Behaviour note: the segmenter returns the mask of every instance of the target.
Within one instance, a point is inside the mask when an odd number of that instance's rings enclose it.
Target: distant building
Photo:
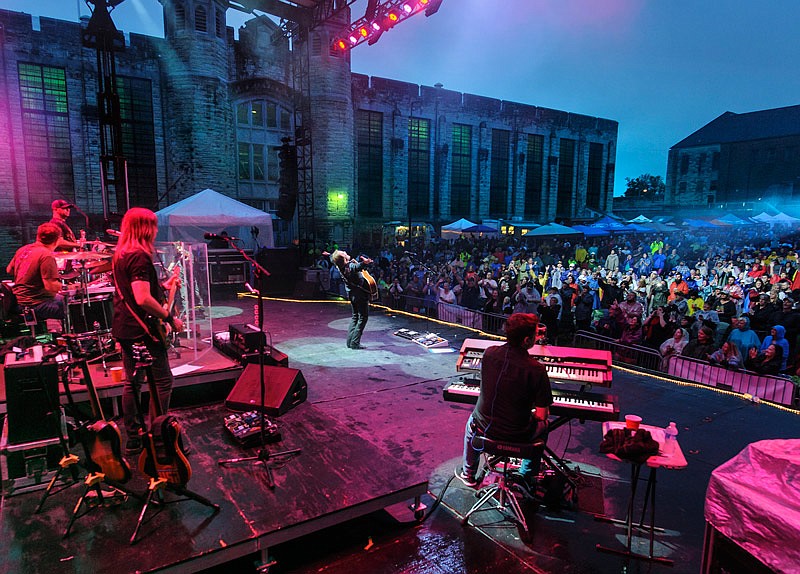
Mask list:
[[[783,202],[800,200],[800,105],[758,111],[741,114],[726,112],[672,147],[669,152],[667,171],[665,204],[670,205],[721,206],[731,209],[765,201],[777,200]]]
[[[312,132],[314,201],[317,239],[344,242],[376,239],[384,222],[411,219],[436,226],[464,216],[474,220],[512,218],[544,222],[586,217],[611,208],[618,125],[615,121],[351,73],[349,54],[331,48],[331,40],[349,21],[346,9],[337,21],[314,28],[307,40]],[[226,23],[227,0],[160,0],[164,8],[165,39],[131,34],[116,60],[131,204],[159,209],[209,187],[274,214],[278,205],[279,151],[282,138],[295,136],[290,48],[277,26],[267,18],[255,18],[240,29],[238,41]],[[86,25],[0,10],[0,135],[7,144],[0,146],[0,247],[12,251],[47,217],[54,197],[73,201],[96,222],[102,217],[95,51],[81,46],[81,33]],[[277,224],[276,244],[288,244],[296,235],[295,222]]]

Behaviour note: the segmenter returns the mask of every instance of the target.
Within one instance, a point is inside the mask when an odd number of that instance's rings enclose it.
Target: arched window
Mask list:
[[[205,6],[200,5],[195,8],[195,23],[194,23],[196,31],[206,33],[208,29],[207,18],[207,12]]]
[[[175,31],[184,31],[185,29],[186,20],[185,9],[182,3],[176,3],[174,7],[175,21]]]

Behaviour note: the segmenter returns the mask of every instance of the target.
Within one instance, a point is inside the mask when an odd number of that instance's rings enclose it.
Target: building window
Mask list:
[[[568,138],[561,138],[560,143],[560,147],[558,169],[558,181],[556,211],[556,215],[562,217],[571,217],[572,213],[572,202],[574,195],[575,188],[574,184],[575,168],[575,159],[576,141]]]
[[[359,215],[366,216],[381,216],[383,212],[382,192],[383,182],[383,138],[382,127],[383,113],[365,110],[356,110],[356,133],[358,172],[357,171],[358,199],[357,206]]]
[[[250,144],[241,142],[238,145],[238,172],[240,180],[251,180],[250,148]]]
[[[540,217],[541,213],[541,202],[543,183],[544,153],[544,136],[540,135],[530,134],[527,137],[527,155],[524,204],[524,217],[527,219],[534,219]]]
[[[177,31],[184,31],[186,26],[186,18],[185,9],[182,3],[177,3],[174,5],[175,29]]]
[[[680,175],[686,175],[688,172],[689,162],[689,158],[688,154],[680,154]]]
[[[318,34],[314,34],[311,39],[311,54],[315,56],[321,55],[322,47],[322,37]]]
[[[158,201],[155,135],[152,90],[151,80],[146,79],[117,76],[117,89],[119,96],[122,125],[123,154],[127,161],[128,190],[131,204],[142,205],[156,205]]]
[[[450,190],[450,213],[452,217],[465,218],[470,217],[472,169],[472,155],[471,151],[472,135],[471,125],[453,124],[452,129],[451,183]]]
[[[718,152],[713,152],[712,157],[712,170],[717,171],[719,170],[720,158],[720,152],[716,151]]]
[[[269,148],[267,156],[267,179],[271,182],[277,182],[279,179],[279,158],[278,154],[280,149],[278,146]]]
[[[284,109],[280,109],[280,130],[291,130],[291,116],[290,112]]]
[[[602,170],[604,146],[600,143],[589,143],[589,152],[587,182],[587,191],[586,206],[599,211],[601,202],[602,178]]]
[[[490,169],[490,185],[489,212],[491,217],[508,217],[508,209],[509,166],[510,132],[506,130],[492,129],[492,136],[491,160]]]
[[[54,196],[74,201],[74,189],[65,69],[19,62],[18,67],[20,88],[27,177],[30,205],[37,207],[49,206]]]
[[[277,128],[277,106],[272,103],[267,103],[267,128]]]
[[[697,167],[698,174],[702,174],[703,172],[705,162],[707,157],[706,153],[700,153],[698,159],[698,169]]]
[[[408,157],[409,161],[408,178],[408,211],[410,216],[427,217],[430,212],[430,177],[431,173],[430,158],[430,120],[414,118],[409,118],[409,152]]]
[[[205,6],[200,5],[195,8],[195,31],[206,33],[208,31],[207,20],[207,12]]]
[[[216,36],[220,38],[225,38],[225,15],[224,11],[217,9],[215,16],[215,22]]]

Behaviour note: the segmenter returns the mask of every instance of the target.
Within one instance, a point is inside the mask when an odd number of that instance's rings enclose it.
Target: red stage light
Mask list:
[[[422,5],[426,5],[428,2],[428,0],[420,0],[420,4]]]
[[[344,41],[343,40],[339,40],[337,44],[340,49],[344,50],[346,49],[346,45]]]
[[[360,33],[362,37],[366,37],[368,34],[367,28],[363,27],[361,29],[360,27],[359,33]]]
[[[392,12],[390,12],[388,18],[393,22],[397,22],[398,20],[398,16],[396,13]]]

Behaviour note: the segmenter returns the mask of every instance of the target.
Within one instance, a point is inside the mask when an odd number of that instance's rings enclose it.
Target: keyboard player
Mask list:
[[[477,403],[466,425],[462,468],[456,470],[456,475],[466,486],[475,487],[479,484],[476,478],[481,453],[473,445],[473,438],[480,434],[492,439],[514,442],[531,442],[539,437],[546,438],[549,408],[553,401],[550,383],[545,367],[527,352],[535,343],[539,321],[537,315],[524,313],[511,314],[506,323],[506,344],[486,348],[482,361],[480,392]],[[541,458],[541,451],[534,460],[523,460],[518,472],[521,483],[529,492],[533,492]]]

